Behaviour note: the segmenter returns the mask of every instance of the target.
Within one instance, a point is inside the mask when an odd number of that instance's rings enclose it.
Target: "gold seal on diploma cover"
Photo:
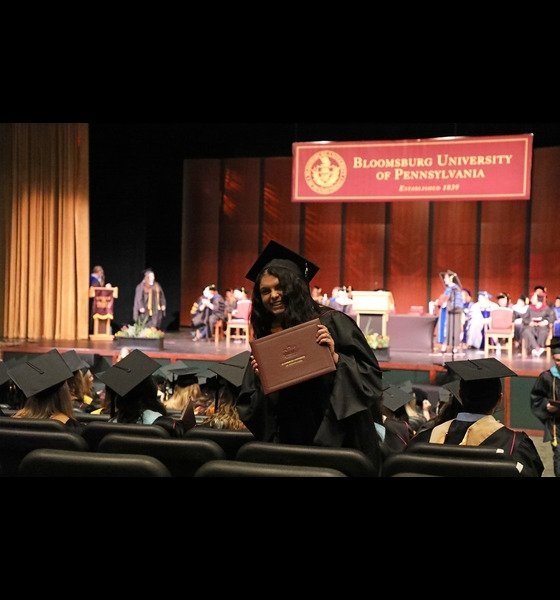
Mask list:
[[[311,189],[317,193],[325,195],[333,193],[340,189],[346,180],[347,172],[347,168],[344,160],[338,153],[328,150],[314,153],[306,163],[304,176],[306,182]]]

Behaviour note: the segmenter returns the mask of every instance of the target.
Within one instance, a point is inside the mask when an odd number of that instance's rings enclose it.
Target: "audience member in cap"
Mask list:
[[[364,452],[376,466],[380,465],[380,436],[384,435],[380,406],[382,393],[381,382],[382,373],[377,361],[362,332],[353,320],[343,313],[318,304],[311,297],[309,282],[318,270],[317,266],[276,242],[270,242],[248,273],[247,278],[254,282],[251,319],[255,337],[260,338],[281,330],[318,318],[322,321],[317,330],[317,343],[328,346],[336,366],[336,371],[265,396],[260,385],[257,363],[253,358],[245,375],[237,402],[237,407],[241,418],[259,441],[356,448]]]
[[[214,405],[209,407],[206,412],[207,419],[200,425],[218,429],[239,430],[248,430],[241,420],[235,404],[235,400],[244,377],[244,373],[247,368],[250,357],[250,351],[245,351],[221,363],[213,363],[207,368],[217,374],[217,382],[216,397]]]
[[[67,380],[72,377],[72,373],[59,353],[55,350],[26,361],[20,361],[7,372],[26,397],[25,405],[12,416],[16,418],[52,419],[62,422],[68,428],[79,433],[83,430],[83,425],[74,419],[72,401]]]
[[[182,411],[188,402],[193,403],[193,408],[199,404],[204,404],[207,399],[205,395],[202,391],[195,374],[190,375],[179,375],[174,383],[172,396],[165,402],[164,402],[166,409],[174,411]]]
[[[408,388],[406,383],[400,386],[392,385],[387,386],[383,391],[382,413],[383,423],[385,430],[385,436],[381,446],[382,453],[385,458],[392,454],[403,452],[414,433],[409,424],[403,407],[407,405],[411,400],[415,401],[412,391],[412,387]],[[400,416],[396,415],[400,412]]]
[[[110,404],[111,421],[122,423],[153,424],[160,425],[169,431],[172,437],[183,437],[185,430],[182,422],[166,416],[166,410],[163,404],[158,400],[158,389],[152,374],[159,368],[159,364],[137,349],[103,373],[98,374],[98,378],[105,383]]]
[[[459,394],[460,381],[456,380],[448,384],[442,386],[442,388],[446,388],[449,392],[448,397],[444,399],[440,396],[435,416],[434,416],[418,428],[417,434],[430,430],[442,423],[455,419],[462,410],[462,406]]]
[[[560,477],[560,449],[559,445],[560,437],[560,337],[553,337],[550,344],[551,351],[554,364],[551,368],[540,373],[531,391],[531,409],[533,413],[544,425],[544,442],[551,442],[553,457],[554,473],[556,477]]]
[[[75,350],[71,350],[62,354],[62,357],[74,375],[67,381],[72,398],[74,410],[90,413],[101,406],[101,402],[94,402],[93,395],[93,377],[87,363],[81,359]]]
[[[212,337],[214,327],[219,320],[225,319],[226,304],[223,297],[218,293],[216,285],[213,284],[206,287],[203,291],[203,296],[199,299],[197,311],[193,317],[192,321],[195,331],[193,339],[197,341],[206,337]]]
[[[542,287],[538,286],[535,291],[531,299],[531,303],[522,319],[523,327],[521,337],[525,342],[527,354],[530,352],[533,357],[538,358],[545,350],[545,346],[549,331],[553,325],[556,317],[554,310],[546,304],[546,295]]]
[[[516,376],[516,374],[500,362],[493,358],[450,362],[445,366],[460,378],[459,393],[463,408],[456,418],[445,422],[431,429],[420,433],[410,440],[409,447],[420,442],[473,446],[484,446],[503,449],[507,457],[516,462],[518,469],[522,477],[540,477],[545,468],[532,441],[525,432],[512,430],[500,423],[492,416],[502,400],[502,377]]]
[[[145,325],[147,327],[151,327],[160,328],[166,309],[166,300],[164,292],[161,286],[155,279],[155,273],[150,267],[144,271],[143,280],[136,286],[133,309],[133,317],[135,321],[147,319]]]

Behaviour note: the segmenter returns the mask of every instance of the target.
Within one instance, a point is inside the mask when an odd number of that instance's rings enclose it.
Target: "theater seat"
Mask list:
[[[44,430],[42,431],[68,431],[65,425],[60,421],[49,419],[14,418],[8,417],[0,417],[0,428]]]
[[[138,435],[148,437],[170,438],[170,434],[162,427],[158,425],[131,424],[127,423],[117,423],[99,422],[95,421],[87,424],[82,434],[92,451],[96,450],[102,438],[112,433],[130,435]]]
[[[241,461],[259,463],[306,466],[331,468],[339,470],[345,475],[351,477],[374,477],[379,475],[370,460],[359,450],[347,448],[332,448],[312,446],[280,444],[276,444],[260,442],[251,442],[242,446],[237,453],[236,460]]]
[[[78,434],[66,431],[51,431],[3,428],[0,431],[0,462],[3,468],[3,476],[15,476],[20,463],[27,454],[36,449],[47,448],[82,451],[88,451],[88,446],[85,440]]]
[[[493,459],[485,460],[472,459],[466,460],[459,458],[455,458],[431,455],[422,455],[418,453],[406,452],[389,456],[383,466],[383,476],[388,477],[408,473],[414,474],[437,475],[451,477],[521,477],[514,462]]]
[[[249,442],[255,441],[253,434],[248,431],[221,430],[203,426],[198,426],[189,430],[186,435],[186,439],[194,438],[197,439],[208,439],[213,441],[219,445],[225,452],[228,459],[234,460],[240,447]]]
[[[150,456],[119,454],[106,454],[47,449],[40,449],[29,453],[22,462],[19,468],[18,475],[22,477],[171,477],[169,470],[158,460]]]
[[[483,446],[461,446],[448,444],[426,443],[419,443],[409,446],[406,450],[407,453],[418,453],[424,455],[431,455],[447,457],[459,458],[468,460],[472,459],[479,460],[502,460],[508,457],[502,449]]]
[[[110,414],[94,414],[77,411],[74,411],[74,418],[79,421],[83,423],[98,422],[108,422],[110,418]]]
[[[213,441],[205,439],[164,439],[149,437],[109,434],[100,441],[97,452],[110,453],[141,454],[153,457],[164,463],[174,477],[192,477],[200,466],[211,460],[226,460],[225,451]]]
[[[257,463],[252,463],[227,460],[225,461],[220,460],[209,462],[200,467],[194,477],[232,477],[255,478],[294,477],[345,477],[345,475],[338,470],[327,468],[286,465],[281,465]]]

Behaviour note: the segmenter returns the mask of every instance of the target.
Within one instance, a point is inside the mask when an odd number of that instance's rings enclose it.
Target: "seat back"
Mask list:
[[[24,477],[171,477],[169,470],[158,460],[149,456],[121,454],[106,454],[47,449],[38,449],[28,454],[23,460],[19,468],[18,475]]]
[[[447,457],[432,455],[424,455],[417,453],[406,452],[399,454],[392,455],[385,460],[383,467],[383,476],[388,477],[406,473],[414,474],[437,475],[451,477],[521,477],[513,461],[491,459],[487,460],[475,459],[464,460],[463,458]]]
[[[205,439],[171,439],[113,434],[109,434],[100,441],[97,452],[108,453],[140,454],[154,457],[164,464],[174,477],[192,477],[200,466],[211,460],[226,460],[226,455],[222,448],[213,441]]]
[[[170,438],[170,434],[163,427],[156,425],[103,422],[94,421],[87,424],[82,434],[83,437],[87,442],[92,451],[96,450],[102,438],[111,433],[130,435],[138,435],[148,437]]]
[[[51,419],[40,419],[22,418],[0,417],[0,428],[23,429],[30,429],[48,431],[67,431],[65,425],[59,421]]]
[[[300,466],[242,462],[226,460],[227,461],[218,460],[220,461],[211,461],[205,464],[196,472],[195,477],[267,477],[344,477],[345,475],[338,470],[327,468]]]
[[[110,418],[110,414],[94,414],[76,411],[74,411],[74,418],[79,421],[83,423],[98,422],[108,422]]]
[[[4,476],[12,476],[16,475],[20,463],[28,453],[36,449],[46,448],[81,451],[88,451],[88,444],[80,435],[67,431],[54,431],[12,428],[0,428],[0,462]]]
[[[250,321],[250,315],[252,307],[252,301],[248,299],[246,300],[238,300],[236,307],[236,313],[233,320],[241,320]]]
[[[246,343],[249,342],[251,329],[250,316],[252,305],[252,300],[240,300],[237,304],[235,316],[229,319],[226,326],[226,344],[230,343],[231,339],[236,339]],[[236,331],[236,334],[232,333],[232,329]]]
[[[501,351],[502,347],[498,339],[505,339],[506,343],[504,347],[511,359],[513,351],[514,328],[513,317],[513,309],[504,307],[500,307],[490,311],[490,322],[486,327],[484,339],[484,350],[486,358],[490,350]]]
[[[186,434],[186,439],[208,439],[213,441],[219,445],[224,451],[228,459],[233,460],[236,456],[239,449],[246,443],[255,441],[253,434],[248,431],[221,430],[203,426],[198,426],[189,430]]]
[[[502,460],[508,458],[503,449],[484,446],[461,446],[449,444],[425,443],[419,443],[409,446],[405,451],[409,453],[416,453],[424,455],[431,455],[447,457],[459,458],[468,460],[472,459],[479,460]]]
[[[248,462],[332,468],[340,471],[345,475],[351,477],[374,477],[379,475],[370,460],[359,450],[347,448],[334,448],[311,446],[279,444],[260,442],[251,442],[242,446],[237,453],[236,460]]]

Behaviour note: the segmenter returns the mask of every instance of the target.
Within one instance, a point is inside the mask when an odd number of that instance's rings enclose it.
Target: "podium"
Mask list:
[[[93,299],[92,306],[92,317],[94,325],[93,330],[93,334],[88,337],[92,340],[113,340],[113,336],[111,332],[111,322],[114,317],[114,299],[118,297],[118,287],[97,287],[91,286],[89,289],[89,297]]]
[[[388,314],[395,311],[394,302],[392,293],[388,291],[353,291],[352,296],[353,303],[352,309],[356,316],[356,321],[358,326],[365,333],[378,333],[384,336],[387,335]]]

